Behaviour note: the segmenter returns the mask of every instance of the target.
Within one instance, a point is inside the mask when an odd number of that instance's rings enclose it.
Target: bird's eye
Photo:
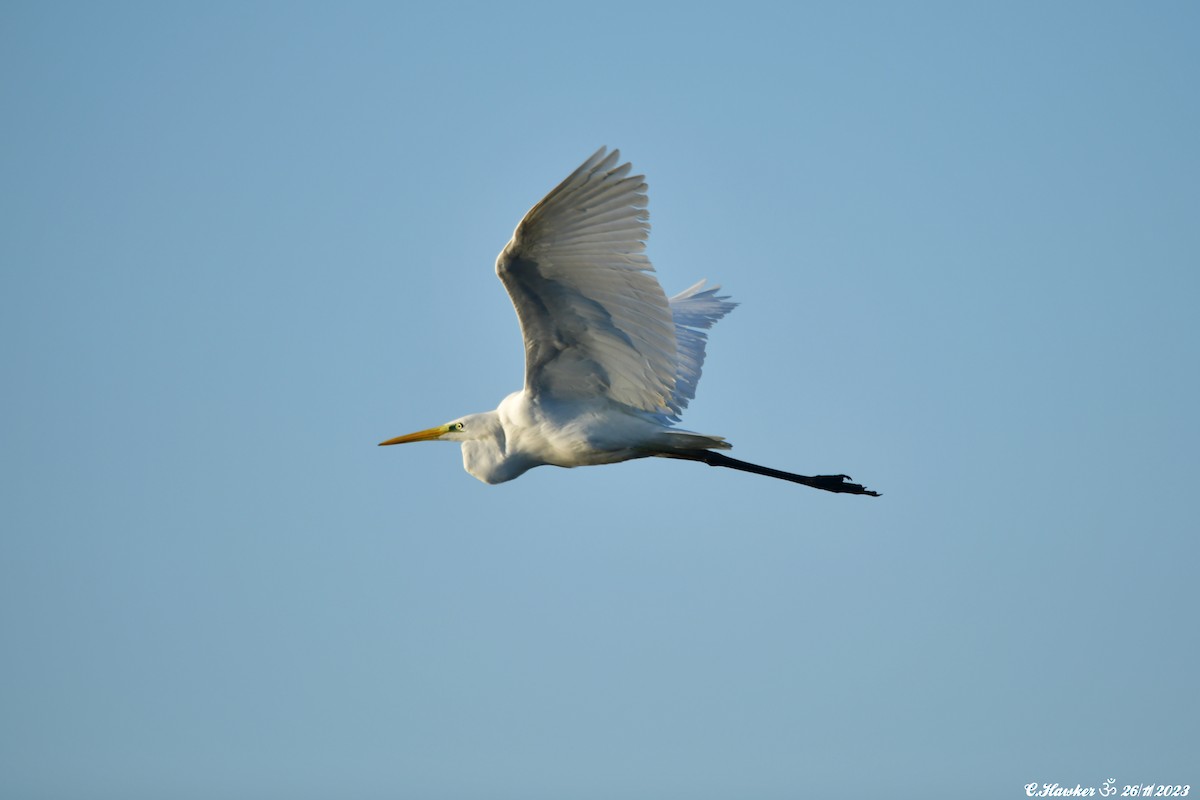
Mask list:
[[[461,431],[464,429],[464,425],[462,422],[458,422],[451,426],[452,430],[457,431]]]

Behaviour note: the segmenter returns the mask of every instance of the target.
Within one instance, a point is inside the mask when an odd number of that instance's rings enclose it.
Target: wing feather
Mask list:
[[[497,259],[496,271],[509,293],[521,324],[526,354],[525,390],[533,395],[568,400],[602,396],[641,411],[670,416],[679,410],[676,390],[679,353],[673,311],[644,253],[649,227],[644,176],[630,176],[631,164],[618,164],[620,151],[601,148],[528,212]]]
[[[675,393],[671,403],[675,419],[694,397],[704,364],[707,338],[706,331],[738,305],[725,296],[718,295],[719,286],[706,288],[706,281],[702,280],[670,299],[670,307],[673,315],[678,346],[678,366]]]

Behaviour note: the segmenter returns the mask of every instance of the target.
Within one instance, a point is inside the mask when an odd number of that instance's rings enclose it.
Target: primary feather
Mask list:
[[[726,297],[717,295],[720,286],[705,288],[706,280],[701,280],[690,288],[671,298],[669,302],[675,327],[675,334],[677,346],[677,362],[675,388],[672,396],[670,420],[675,421],[695,396],[696,388],[702,372],[707,340],[706,330],[737,306]]]

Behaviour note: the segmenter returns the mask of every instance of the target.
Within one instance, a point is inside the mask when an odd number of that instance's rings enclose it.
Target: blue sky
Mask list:
[[[0,356],[4,369],[0,570],[0,796],[35,798],[435,798],[1020,797],[1027,782],[1199,784],[1196,602],[1200,211],[1200,14],[1193,3],[574,5],[69,4],[7,3],[0,12]],[[716,327],[688,428],[730,438],[737,457],[803,473],[846,472],[884,493],[881,499],[831,495],[753,476],[662,460],[576,470],[541,469],[494,488],[466,476],[453,445],[375,448],[376,441],[494,406],[522,381],[517,321],[491,265],[524,211],[601,144],[620,148],[650,182],[651,258],[670,294],[706,276],[742,304]]]

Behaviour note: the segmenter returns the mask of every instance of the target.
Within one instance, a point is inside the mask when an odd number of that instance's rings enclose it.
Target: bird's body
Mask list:
[[[706,330],[736,306],[702,281],[669,300],[653,275],[643,247],[649,228],[643,177],[629,175],[631,164],[618,165],[619,153],[602,148],[527,213],[497,259],[496,270],[516,309],[526,346],[525,388],[506,397],[495,411],[469,415],[437,427],[385,441],[383,445],[429,440],[461,441],[465,470],[489,485],[508,481],[539,465],[567,467],[599,465],[652,456],[693,460],[781,478],[836,492],[875,494],[841,476],[801,476],[748,464],[714,452],[731,447],[722,438],[680,430],[673,426],[694,395],[705,357]]]
[[[509,395],[495,411],[469,416],[463,419],[464,429],[477,438],[463,439],[462,446],[464,467],[468,473],[491,485],[514,479],[535,466],[548,465],[563,467],[587,466],[614,463],[636,457],[639,453],[630,445],[647,441],[656,434],[654,423],[606,408],[603,403],[586,401],[568,404],[544,404],[520,391]]]

